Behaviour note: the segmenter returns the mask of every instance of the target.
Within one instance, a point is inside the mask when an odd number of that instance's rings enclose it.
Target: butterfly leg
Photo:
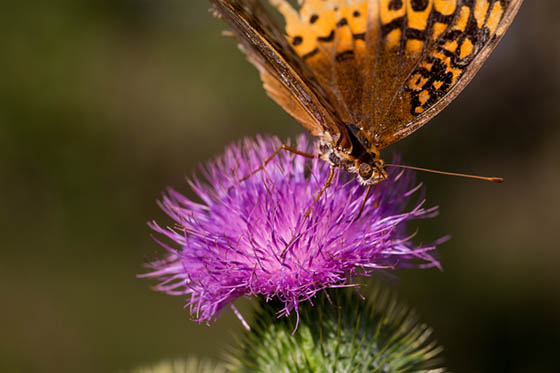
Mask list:
[[[367,189],[363,200],[358,214],[354,221],[358,220],[361,216],[365,207],[365,205],[369,196],[370,193],[373,186],[374,185],[370,184]],[[375,208],[377,208],[378,204],[377,200],[375,203]]]
[[[259,172],[263,170],[267,165],[269,163],[283,150],[288,151],[297,155],[303,156],[311,159],[316,158],[314,154],[304,152],[285,144],[283,144],[274,152],[263,162],[261,166],[254,170],[239,181],[240,183],[245,181]]]
[[[304,221],[308,218],[311,212],[312,208],[319,200],[320,198],[324,193],[332,184],[332,182],[334,178],[334,167],[332,164],[329,169],[329,173],[326,182],[316,197],[314,201],[313,206],[309,208],[305,214],[304,217]],[[294,235],[290,241],[286,246],[279,257],[284,258],[285,255],[288,249],[295,240],[297,236]]]
[[[316,197],[313,204],[314,205],[318,202],[320,198],[324,193],[332,184],[332,183],[334,176],[334,167],[332,164],[329,169],[329,173],[326,182]],[[306,213],[304,217],[305,219],[308,218],[311,212],[312,207],[310,207]]]

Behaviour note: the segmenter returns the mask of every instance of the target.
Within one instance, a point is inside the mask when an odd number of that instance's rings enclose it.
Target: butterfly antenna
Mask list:
[[[488,177],[473,175],[441,171],[423,168],[411,166],[402,165],[394,164],[385,164],[386,167],[393,167],[413,170],[445,175],[452,176],[474,179],[492,182],[497,183],[503,183],[504,179],[500,177]]]

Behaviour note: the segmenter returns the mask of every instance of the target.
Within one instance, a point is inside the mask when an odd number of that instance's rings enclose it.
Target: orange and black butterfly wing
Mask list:
[[[315,80],[313,75],[295,53],[284,36],[275,25],[267,10],[262,5],[259,0],[211,0],[214,6],[215,14],[226,21],[231,27],[234,34],[240,43],[240,47],[246,54],[250,62],[256,66],[260,73],[267,93],[273,99],[306,128],[312,135],[326,138],[334,144],[344,142],[349,143],[345,129],[325,98],[325,93]]]
[[[363,100],[364,111],[373,110],[375,120],[364,125],[374,138],[380,148],[390,145],[415,131],[446,107],[464,88],[478,71],[509,27],[523,0],[380,0],[377,17],[370,16],[375,23],[371,24],[373,38],[369,40],[375,53],[372,63],[375,73],[370,86],[370,100]]]
[[[523,0],[304,0],[297,12],[286,0],[270,0],[285,17],[288,37],[299,56],[315,74],[341,118],[355,127],[368,133],[368,137],[380,148],[386,147],[418,129],[451,102],[472,79],[511,23]]]
[[[286,0],[269,0],[285,18],[287,37],[299,57],[313,73],[317,81],[323,89],[326,97],[344,123],[355,124],[361,121],[362,117],[363,84],[367,77],[367,54],[366,45],[368,0],[356,0],[352,1],[344,0],[310,0],[300,1],[300,7],[296,9]]]

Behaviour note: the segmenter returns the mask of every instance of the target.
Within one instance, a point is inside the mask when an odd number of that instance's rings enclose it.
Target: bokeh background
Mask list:
[[[226,26],[208,13],[209,4],[202,0],[61,0],[54,2],[4,2],[0,7],[0,222],[1,242],[0,279],[0,372],[96,372],[127,371],[139,365],[192,355],[217,358],[241,329],[231,311],[210,327],[191,322],[180,299],[151,291],[152,281],[136,279],[146,258],[152,258],[160,251],[145,223],[153,218],[164,224],[171,221],[160,212],[155,201],[168,185],[188,193],[184,179],[203,161],[221,152],[225,145],[242,137],[264,132],[291,138],[303,130],[264,94],[255,70],[247,63],[232,41],[219,35]],[[560,3],[552,0],[527,0],[511,29],[477,77],[453,103],[427,126],[395,146],[408,163],[433,168],[505,176],[506,184],[498,185],[427,174],[418,175],[427,187],[429,201],[442,207],[440,217],[424,225],[419,237],[426,241],[450,233],[454,239],[440,248],[444,272],[414,270],[400,273],[400,281],[388,284],[433,326],[437,340],[445,346],[447,364],[456,372],[559,372],[558,351],[560,344],[560,192],[560,20]]]

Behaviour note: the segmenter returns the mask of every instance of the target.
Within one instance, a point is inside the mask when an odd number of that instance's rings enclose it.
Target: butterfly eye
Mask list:
[[[361,177],[366,180],[370,178],[371,177],[373,172],[373,169],[369,164],[365,163],[361,163],[359,167],[358,172]]]

